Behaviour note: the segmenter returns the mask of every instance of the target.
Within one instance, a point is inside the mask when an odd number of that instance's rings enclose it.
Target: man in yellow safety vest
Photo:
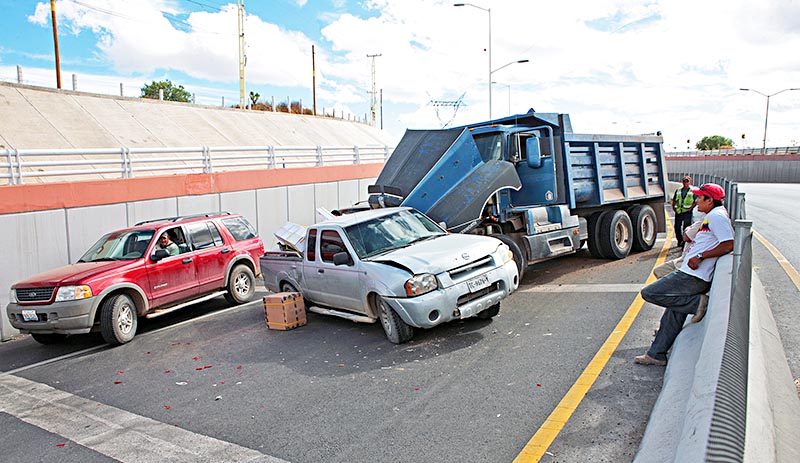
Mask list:
[[[682,250],[684,246],[683,230],[692,224],[692,215],[695,204],[695,196],[692,192],[691,177],[685,175],[682,180],[682,188],[676,190],[671,203],[675,218],[675,233],[678,244]]]

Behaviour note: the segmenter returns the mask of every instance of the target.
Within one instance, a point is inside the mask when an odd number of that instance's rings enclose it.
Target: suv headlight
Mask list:
[[[415,275],[405,283],[405,288],[407,296],[412,297],[421,295],[432,291],[438,288],[438,284],[435,276],[431,274],[421,274],[419,275]]]
[[[18,303],[18,300],[16,295],[16,291],[13,287],[11,290],[10,288],[10,294],[9,298],[11,303]]]
[[[74,300],[88,298],[92,297],[92,292],[91,288],[87,285],[83,285],[79,286],[68,286],[60,287],[57,292],[55,302]]]

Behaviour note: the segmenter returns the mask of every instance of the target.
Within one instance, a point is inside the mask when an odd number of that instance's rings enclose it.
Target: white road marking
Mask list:
[[[0,377],[0,410],[28,423],[77,443],[119,461],[140,463],[161,462],[222,462],[285,463],[285,461],[242,446],[192,432],[87,399],[56,389],[44,384],[7,374]]]
[[[542,292],[553,293],[560,292],[583,293],[637,293],[643,288],[644,284],[563,284],[559,285],[537,285],[526,288],[517,289],[520,292]]]
[[[93,347],[74,352],[28,365],[12,370],[4,372],[0,372],[0,377],[7,375],[11,375],[23,371],[42,366],[59,361],[86,354],[110,347],[106,344]]]

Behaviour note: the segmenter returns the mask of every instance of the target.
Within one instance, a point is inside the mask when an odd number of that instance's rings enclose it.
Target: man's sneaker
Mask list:
[[[700,296],[700,300],[699,305],[696,312],[693,316],[691,320],[692,323],[696,323],[702,320],[706,312],[707,307],[709,299],[708,295],[704,294]]]
[[[648,365],[665,366],[667,362],[664,360],[659,360],[651,357],[647,354],[643,354],[634,358],[635,363],[643,365]]]

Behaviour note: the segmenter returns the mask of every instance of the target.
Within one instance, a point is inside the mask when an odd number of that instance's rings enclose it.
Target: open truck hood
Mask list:
[[[458,128],[442,130],[408,130],[385,165],[370,192],[381,191],[391,192],[394,196],[372,194],[369,199],[372,206],[409,206],[421,211],[437,222],[444,222],[450,231],[460,231],[481,216],[484,204],[497,191],[506,188],[521,189],[521,181],[512,163],[500,160],[483,161],[469,129]]]

